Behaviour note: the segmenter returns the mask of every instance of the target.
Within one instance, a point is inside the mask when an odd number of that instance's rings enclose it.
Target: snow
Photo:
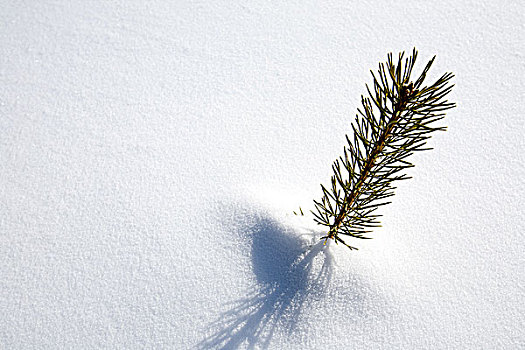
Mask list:
[[[456,1],[425,2],[361,1],[219,2],[157,1],[0,1],[0,349],[127,348],[412,349],[512,349],[525,348],[524,183],[524,6],[522,2]],[[435,135],[429,144],[436,149],[413,156],[412,179],[400,185],[391,205],[383,208],[383,227],[375,231],[373,240],[356,242],[358,252],[334,244],[325,246],[316,239],[322,234],[309,217],[294,217],[293,210],[312,208],[312,200],[321,197],[320,182],[328,183],[331,163],[340,153],[370,73],[392,51],[410,50],[416,45],[421,62],[437,55],[432,77],[451,70],[457,75],[451,99],[459,104],[445,119],[449,131]]]

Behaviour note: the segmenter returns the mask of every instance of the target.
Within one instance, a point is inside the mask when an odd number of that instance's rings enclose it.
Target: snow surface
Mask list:
[[[270,3],[265,1],[2,1],[0,9],[0,349],[133,348],[406,349],[525,349],[524,139],[525,7],[523,1],[295,1]],[[328,183],[332,161],[340,155],[349,126],[370,77],[368,72],[391,51],[411,50],[416,45],[422,62],[437,54],[433,76],[453,70],[456,85],[451,98],[459,104],[445,119],[449,130],[434,137],[429,144],[436,149],[414,156],[413,179],[399,185],[393,204],[382,209],[384,227],[375,231],[374,240],[354,242],[361,249],[354,253],[341,246],[321,246],[315,238],[321,234],[310,219],[291,215],[300,205],[307,210],[320,194],[319,182]]]

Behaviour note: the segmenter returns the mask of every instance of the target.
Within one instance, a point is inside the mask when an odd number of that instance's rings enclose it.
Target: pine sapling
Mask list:
[[[404,58],[404,52],[399,54],[397,63],[393,61],[392,54],[388,54],[386,63],[380,63],[377,75],[372,71],[373,83],[371,88],[367,85],[368,97],[361,96],[362,105],[352,125],[353,138],[346,136],[347,144],[341,157],[334,162],[332,168],[334,173],[329,187],[321,186],[323,195],[320,201],[314,201],[315,209],[312,213],[316,223],[325,227],[328,233],[320,239],[331,240],[342,243],[352,250],[358,250],[344,241],[342,236],[366,239],[372,228],[381,226],[376,212],[379,207],[390,203],[386,199],[394,194],[396,180],[409,179],[404,170],[414,166],[406,159],[415,152],[428,149],[424,147],[426,142],[434,131],[446,130],[444,126],[433,126],[445,116],[445,111],[455,107],[455,103],[448,102],[445,98],[454,86],[449,83],[453,77],[453,73],[445,73],[431,85],[424,85],[424,80],[436,56],[428,62],[419,76],[413,80],[412,73],[418,53],[414,48],[411,56]]]

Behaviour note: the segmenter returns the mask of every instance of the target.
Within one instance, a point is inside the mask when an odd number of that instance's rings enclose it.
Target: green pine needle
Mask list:
[[[354,135],[353,140],[346,136],[347,142],[342,156],[334,162],[332,168],[334,172],[329,188],[322,185],[323,196],[320,201],[315,201],[314,219],[318,224],[326,227],[329,233],[320,239],[332,239],[337,243],[341,243],[353,250],[358,249],[347,244],[341,237],[343,235],[363,239],[369,239],[365,235],[372,232],[372,228],[380,226],[379,216],[376,212],[379,207],[389,203],[386,199],[394,194],[394,181],[411,178],[405,174],[405,170],[414,166],[406,159],[416,151],[430,149],[423,147],[432,132],[447,129],[442,126],[434,126],[435,122],[440,120],[445,116],[444,111],[455,107],[455,103],[448,102],[445,98],[454,85],[449,84],[454,74],[446,73],[429,86],[423,85],[428,71],[434,61],[435,56],[428,62],[420,75],[414,80],[411,76],[418,52],[414,49],[411,56],[404,59],[404,52],[399,54],[397,64],[392,60],[392,53],[388,54],[387,63],[380,63],[376,76],[371,70],[373,81],[372,90],[367,85],[368,97],[361,96],[362,105],[352,125]]]

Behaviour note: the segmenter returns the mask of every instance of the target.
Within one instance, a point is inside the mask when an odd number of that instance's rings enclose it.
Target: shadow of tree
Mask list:
[[[333,258],[329,250],[321,241],[309,246],[300,240],[296,234],[268,218],[259,218],[253,226],[247,229],[251,243],[251,256],[253,268],[258,284],[248,296],[233,303],[230,310],[221,315],[209,328],[221,329],[205,339],[197,346],[201,349],[235,349],[242,346],[252,350],[255,346],[266,348],[278,327],[292,333],[305,303],[309,295],[314,294],[320,296],[325,293],[332,275]]]

